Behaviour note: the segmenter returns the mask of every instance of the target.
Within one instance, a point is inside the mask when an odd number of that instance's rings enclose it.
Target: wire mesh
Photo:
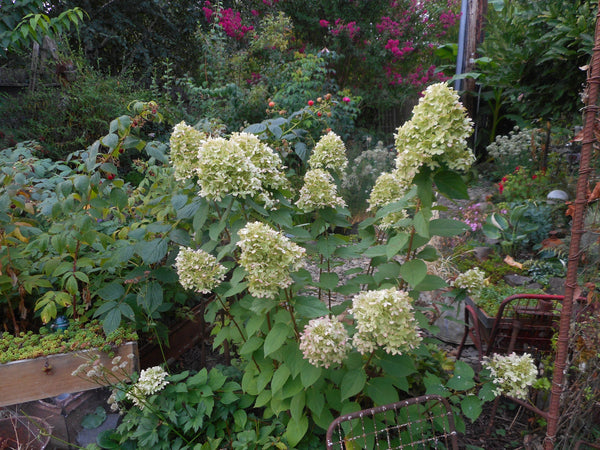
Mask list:
[[[407,449],[414,450],[437,449],[458,449],[457,435],[450,405],[443,397],[435,395],[426,395],[341,416],[334,420],[329,427],[326,438],[328,450],[389,449]]]

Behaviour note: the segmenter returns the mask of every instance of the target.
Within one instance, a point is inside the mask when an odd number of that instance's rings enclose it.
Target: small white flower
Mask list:
[[[322,136],[312,152],[308,162],[309,166],[313,169],[329,169],[334,171],[340,173],[345,169],[348,163],[346,155],[346,150],[345,145],[340,137],[331,131],[324,136]]]
[[[489,369],[492,377],[493,382],[496,387],[494,391],[495,395],[505,395],[523,399],[527,398],[528,392],[528,388],[535,383],[537,376],[537,369],[531,355],[526,353],[520,356],[513,352],[511,355],[504,355],[494,354],[491,358],[487,357],[483,360],[483,365]]]
[[[184,288],[203,293],[209,293],[222,282],[226,272],[226,268],[217,262],[216,258],[208,253],[201,249],[195,250],[188,248],[181,248],[177,256],[175,264],[179,278],[180,283]]]
[[[165,379],[168,375],[160,365],[141,371],[138,381],[130,388],[126,395],[128,399],[132,400],[135,405],[142,409],[148,397],[162,390],[169,382]]]
[[[332,365],[338,365],[342,363],[350,349],[349,337],[347,332],[342,323],[337,320],[326,317],[321,317],[309,321],[301,335],[299,348],[302,350],[304,358],[308,360],[314,366],[327,368]]]
[[[475,294],[481,290],[487,283],[484,270],[483,272],[480,268],[475,267],[475,268],[467,270],[466,272],[459,274],[453,282],[453,286],[461,289],[465,289],[470,294]]]
[[[237,244],[241,249],[241,254],[239,260],[240,265],[247,271],[248,289],[251,294],[257,297],[274,298],[277,294],[280,288],[287,288],[292,282],[289,270],[297,270],[303,263],[305,249],[295,244],[280,232],[261,222],[249,223],[238,232],[240,240]]]
[[[345,206],[345,202],[341,197],[337,195],[337,189],[332,176],[324,170],[320,169],[313,169],[306,172],[304,179],[304,184],[300,191],[299,199],[296,203],[298,207],[306,212],[310,212],[320,208],[330,207],[334,208],[338,206]]]
[[[357,333],[353,337],[353,344],[361,354],[371,353],[377,346],[383,347],[388,354],[401,354],[417,347],[421,341],[421,335],[415,318],[411,299],[406,292],[391,288],[377,291],[364,291],[355,296],[353,300],[351,312],[356,322]]]

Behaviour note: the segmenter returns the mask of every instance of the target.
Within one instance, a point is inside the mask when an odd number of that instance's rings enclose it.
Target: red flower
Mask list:
[[[502,178],[502,182],[506,182],[508,179],[506,176]]]
[[[502,195],[504,188],[504,187],[503,183],[499,183],[498,185],[499,191]]]
[[[314,101],[313,100],[309,100],[308,102],[308,106],[312,106],[314,105]]]
[[[532,174],[532,178],[534,181],[537,177],[537,176],[535,173],[533,176]]]

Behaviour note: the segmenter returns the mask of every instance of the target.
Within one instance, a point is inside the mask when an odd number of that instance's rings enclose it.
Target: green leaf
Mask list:
[[[448,381],[447,386],[449,388],[457,391],[470,389],[476,385],[475,381],[473,379],[474,375],[474,371],[469,365],[462,361],[456,361],[455,365],[454,376]]]
[[[310,319],[324,316],[329,314],[330,311],[322,301],[316,297],[312,296],[299,296],[294,299],[293,306],[299,318],[305,318]]]
[[[116,282],[112,282],[104,286],[96,292],[103,300],[107,301],[116,300],[120,298],[124,295],[125,291],[122,285]]]
[[[200,203],[198,209],[194,215],[192,225],[195,232],[200,232],[202,228],[208,217],[209,209],[209,203],[205,199],[201,198]]]
[[[379,377],[377,378],[373,378],[367,383],[366,394],[374,401],[375,405],[383,405],[399,401],[398,393],[391,379],[386,377]]]
[[[374,278],[377,283],[380,283],[386,279],[390,279],[394,280],[398,278],[401,268],[400,264],[395,261],[391,261],[391,262],[378,266],[377,271],[374,275]]]
[[[309,388],[311,386],[321,377],[322,369],[313,365],[306,361],[300,374],[302,384],[305,388]]]
[[[96,441],[98,445],[103,449],[109,449],[107,450],[118,449],[123,449],[122,445],[120,442],[120,436],[113,430],[104,430],[97,435]]]
[[[301,391],[292,398],[290,406],[290,412],[292,418],[298,420],[302,416],[304,412],[304,408],[306,404],[306,395],[304,391]]]
[[[118,135],[113,133],[110,133],[100,139],[100,143],[105,146],[111,149],[115,149],[118,143],[119,139]]]
[[[431,207],[433,199],[433,188],[431,180],[430,171],[426,166],[423,166],[419,172],[414,178],[413,181],[417,186],[417,194],[420,200],[422,205],[427,208]]]
[[[110,199],[113,204],[120,210],[121,210],[128,206],[128,197],[126,193],[122,189],[118,188],[112,188],[110,194]]]
[[[420,211],[415,214],[413,222],[414,228],[418,235],[424,238],[429,238],[430,236],[429,225],[429,221],[425,217],[423,211]]]
[[[290,371],[289,367],[285,364],[281,364],[274,373],[271,382],[271,389],[274,394],[281,390],[281,389],[290,376]]]
[[[441,379],[430,372],[426,372],[423,382],[426,388],[426,394],[430,394],[439,395],[443,397],[449,397],[451,394],[445,386]]]
[[[170,241],[185,247],[189,247],[191,243],[191,237],[189,233],[185,230],[180,228],[174,228],[169,234],[169,239]]]
[[[400,233],[389,239],[386,248],[386,255],[389,260],[401,251],[405,249],[405,247],[409,240],[409,233]]]
[[[440,171],[434,175],[434,181],[440,193],[450,198],[468,200],[469,198],[467,187],[462,178],[458,173],[450,171]]]
[[[340,388],[341,399],[342,401],[348,398],[361,392],[365,385],[367,377],[365,371],[361,367],[361,369],[349,371],[343,376]]]
[[[121,311],[117,308],[112,308],[106,315],[102,321],[102,325],[104,330],[107,335],[111,333],[116,330],[119,326],[121,322]]]
[[[162,238],[157,238],[150,241],[142,241],[138,242],[135,246],[136,253],[141,257],[146,264],[152,264],[156,263],[160,261],[166,256],[168,248],[167,240]]]
[[[247,127],[243,130],[245,133],[254,134],[259,134],[263,132],[267,129],[267,125],[264,123],[256,123],[258,124],[253,124]]]
[[[81,426],[86,429],[93,429],[97,428],[105,421],[107,416],[106,412],[102,406],[98,406],[94,412],[86,415],[81,422]]]
[[[323,272],[320,276],[320,282],[316,285],[323,289],[328,290],[334,290],[337,285],[339,281],[339,276],[334,272]]]
[[[291,330],[287,324],[281,323],[276,323],[268,334],[265,340],[264,349],[264,356],[266,357],[271,354],[277,350],[282,346]]]
[[[486,223],[482,225],[482,230],[485,236],[491,239],[500,239],[502,236],[500,230],[496,227],[490,224]]]
[[[452,219],[434,219],[430,221],[429,228],[430,235],[435,236],[450,237],[458,235],[463,233],[470,229],[464,222]]]
[[[448,286],[447,282],[439,276],[427,274],[422,281],[418,283],[414,288],[418,291],[430,291],[444,288]]]
[[[479,417],[482,411],[482,402],[477,396],[473,395],[469,395],[462,399],[461,404],[461,409],[464,415],[468,418],[473,422]]]
[[[255,405],[253,405],[257,408],[263,407],[264,406],[270,402],[272,398],[272,395],[270,390],[264,390],[260,392],[256,398]]]
[[[293,448],[299,443],[306,433],[308,429],[308,418],[304,415],[298,420],[291,418],[288,423],[284,437],[287,438],[288,444]]]
[[[406,355],[386,355],[384,359],[377,364],[384,370],[385,374],[390,376],[405,377],[411,375],[416,372],[416,368],[412,358]]]
[[[156,141],[149,141],[144,148],[145,152],[150,156],[163,163],[168,163],[168,157],[166,153],[168,147],[163,143]]]
[[[496,394],[494,393],[495,387],[494,383],[492,382],[485,382],[481,387],[478,393],[479,398],[483,401],[486,402],[494,400],[496,398]]]
[[[295,146],[294,147],[295,152],[302,161],[305,162],[307,161],[309,154],[308,147],[302,142],[296,142]]]
[[[420,282],[424,280],[427,274],[427,267],[424,261],[418,259],[414,259],[406,262],[401,266],[400,270],[400,274],[405,281],[413,288],[419,284]]]
[[[322,412],[325,405],[325,397],[323,393],[319,390],[315,389],[310,389],[306,391],[306,404],[315,416],[320,416]]]

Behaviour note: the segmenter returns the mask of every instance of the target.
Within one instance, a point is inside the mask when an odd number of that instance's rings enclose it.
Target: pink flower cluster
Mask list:
[[[240,40],[250,31],[255,27],[251,26],[242,25],[240,12],[234,11],[230,8],[219,10],[220,16],[219,23],[225,32],[227,36]],[[207,0],[203,9],[204,14],[207,21],[211,21],[212,16],[215,12],[211,7],[211,3]]]
[[[415,50],[411,42],[405,42],[402,48],[400,48],[400,40],[389,39],[386,45],[385,44],[385,49],[390,51],[396,58],[402,58],[406,54],[411,52]]]
[[[331,35],[337,36],[343,33],[347,33],[348,37],[353,41],[357,36],[360,31],[360,27],[353,21],[345,24],[343,20],[339,18],[335,20],[334,25],[330,31]],[[326,27],[329,26],[329,22],[325,20],[320,20],[319,22],[322,27]]]
[[[380,23],[376,24],[376,29],[380,34],[387,33],[392,36],[396,37],[397,36],[401,36],[405,33],[400,29],[400,23],[396,22],[389,17],[383,16]]]

